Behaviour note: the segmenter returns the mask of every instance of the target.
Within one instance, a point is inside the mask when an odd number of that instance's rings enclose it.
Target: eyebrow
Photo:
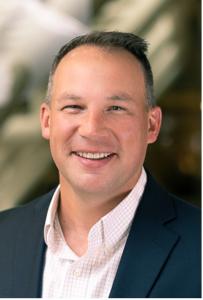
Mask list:
[[[62,96],[61,94],[58,99],[59,101],[66,100],[81,100],[82,98],[82,97],[77,95],[65,92],[63,94],[62,92]]]
[[[118,93],[120,94],[115,94],[111,96],[106,97],[107,100],[120,101],[131,101],[133,100],[131,96],[127,93]],[[77,100],[75,101],[80,100],[84,98],[80,96],[75,94],[64,92],[58,99],[59,101],[68,100]]]
[[[117,94],[107,97],[108,100],[123,101],[132,101],[132,97],[127,93],[121,93]]]

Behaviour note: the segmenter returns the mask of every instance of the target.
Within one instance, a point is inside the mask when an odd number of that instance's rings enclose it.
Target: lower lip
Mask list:
[[[111,161],[114,159],[115,155],[112,155],[106,158],[98,160],[89,159],[82,157],[79,156],[75,154],[72,154],[80,163],[86,167],[96,169],[96,168],[100,168],[106,165]]]

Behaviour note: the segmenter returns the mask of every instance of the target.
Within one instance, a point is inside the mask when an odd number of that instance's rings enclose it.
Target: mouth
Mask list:
[[[109,152],[80,152],[82,151],[76,152],[78,151],[74,152],[73,150],[72,154],[85,159],[97,161],[100,160],[104,160],[110,158],[115,155],[115,153]]]

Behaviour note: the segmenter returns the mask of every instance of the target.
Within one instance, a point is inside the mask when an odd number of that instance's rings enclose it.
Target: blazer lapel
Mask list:
[[[13,277],[13,286],[12,290],[14,295],[13,297],[24,297],[28,298],[39,297],[41,296],[41,291],[42,277],[44,261],[45,245],[43,236],[43,232],[48,206],[51,198],[52,192],[50,195],[45,197],[44,202],[42,198],[34,207],[28,211],[19,227],[18,235],[16,239],[17,241],[15,249],[15,255]]]
[[[110,298],[146,298],[153,286],[161,271],[163,266],[166,262],[169,255],[179,238],[175,233],[170,231],[164,224],[175,218],[175,215],[172,203],[168,200],[167,193],[161,190],[149,175],[148,177],[148,182],[144,194],[137,211],[130,232],[121,260],[117,272],[110,295]]]

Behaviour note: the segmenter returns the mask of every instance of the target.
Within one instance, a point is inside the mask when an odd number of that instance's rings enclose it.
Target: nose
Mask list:
[[[105,122],[104,117],[101,112],[97,112],[93,111],[91,112],[87,112],[83,118],[78,129],[80,136],[91,139],[97,139],[105,137],[107,137],[108,133]]]

